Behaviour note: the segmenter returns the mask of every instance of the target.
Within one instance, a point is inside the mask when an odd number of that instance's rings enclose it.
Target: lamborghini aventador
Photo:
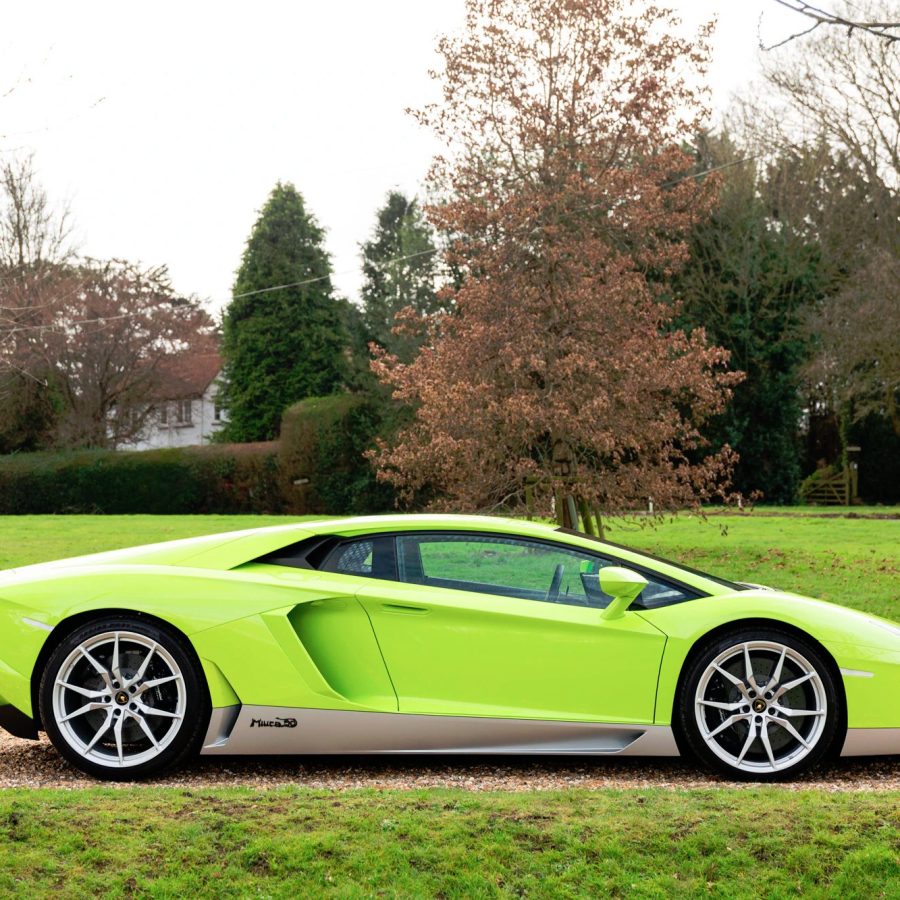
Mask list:
[[[305,522],[139,547],[0,572],[0,725],[19,737],[36,738],[42,729],[70,764],[101,779],[144,779],[201,754],[473,753],[686,756],[733,778],[771,780],[792,778],[827,757],[900,753],[900,625],[837,605],[721,578],[575,532],[517,520],[454,516],[392,516]]]

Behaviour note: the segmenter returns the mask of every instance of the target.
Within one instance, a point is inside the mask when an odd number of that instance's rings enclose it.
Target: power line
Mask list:
[[[232,295],[232,299],[239,299],[273,291],[303,286],[326,280],[331,278],[333,274],[340,276],[354,274],[353,272],[347,271],[339,273],[333,273],[304,280],[251,291]],[[422,256],[429,255],[438,252],[438,248],[418,252],[382,261],[378,265],[382,266],[404,261]]]
[[[692,178],[697,178],[762,158],[766,152],[761,152],[744,158],[723,163],[698,172],[690,172],[661,184],[660,188],[665,189]],[[234,295],[231,299],[236,299],[313,284],[330,279],[333,275],[329,274]],[[134,314],[122,314],[122,315],[88,318],[67,321],[66,326],[100,323],[105,324],[109,322],[130,317]],[[378,265],[384,266],[438,253],[438,247],[381,261]],[[42,331],[52,330],[60,327],[59,323],[46,323],[44,324],[15,324],[9,331],[16,332],[33,330]],[[568,214],[586,211],[603,206],[603,201],[576,207],[568,211]],[[355,274],[346,270],[337,275]]]
[[[330,279],[333,274],[339,276],[355,274],[354,270],[325,275],[233,295],[231,299],[239,299],[265,293],[305,286]],[[761,158],[765,153],[761,152],[751,156],[721,164],[699,172],[687,173],[680,177],[661,184],[660,188],[665,189],[691,178],[697,178]],[[415,258],[434,254],[440,251],[438,247],[381,261],[378,265],[385,266]],[[572,208],[568,213],[586,211],[605,205],[601,202]]]

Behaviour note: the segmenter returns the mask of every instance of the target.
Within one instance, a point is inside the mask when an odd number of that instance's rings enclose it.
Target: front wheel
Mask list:
[[[706,647],[690,661],[683,680],[678,713],[679,730],[690,750],[702,761],[730,777],[742,780],[773,781],[791,779],[821,761],[835,744],[840,723],[839,698],[830,670],[816,649],[792,634],[772,628],[724,634]]]
[[[95,777],[110,780],[138,780],[178,764],[198,749],[210,715],[205,683],[192,653],[182,637],[154,624],[131,617],[110,617],[83,625],[62,641],[51,655],[42,676],[39,692],[41,719],[53,746],[74,766]]]

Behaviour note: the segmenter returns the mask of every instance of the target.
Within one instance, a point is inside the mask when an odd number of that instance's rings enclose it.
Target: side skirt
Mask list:
[[[305,754],[548,754],[646,756],[679,756],[679,752],[670,726],[623,725],[557,721],[429,715],[254,706],[215,708],[201,753],[210,755]]]
[[[890,755],[900,754],[900,728],[848,728],[841,756],[846,757],[857,756]]]

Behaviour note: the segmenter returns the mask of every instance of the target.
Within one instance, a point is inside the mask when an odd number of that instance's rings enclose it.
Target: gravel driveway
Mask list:
[[[181,787],[245,786],[266,788],[289,785],[338,790],[366,787],[396,789],[451,787],[474,791],[517,791],[577,788],[632,788],[665,787],[673,790],[745,785],[699,774],[697,770],[677,760],[553,758],[549,759],[446,757],[360,758],[284,757],[216,758],[196,760],[191,766],[153,784]],[[0,731],[0,787],[42,787],[81,788],[98,784],[69,768],[44,737],[40,742],[20,740]],[[900,791],[900,756],[861,760],[847,760],[815,772],[799,781],[783,786],[785,790],[820,789],[831,791]]]

